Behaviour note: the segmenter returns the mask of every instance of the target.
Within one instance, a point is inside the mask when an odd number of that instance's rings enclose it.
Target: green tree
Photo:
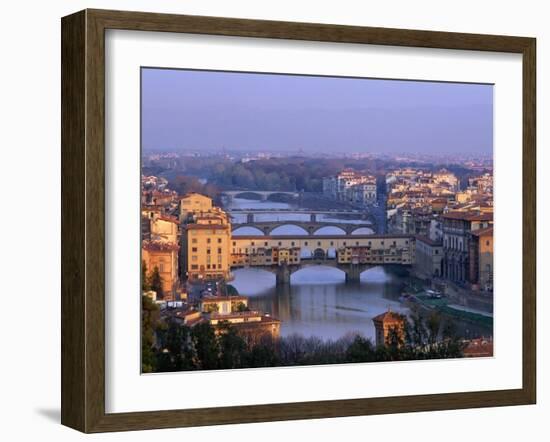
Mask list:
[[[141,331],[142,335],[141,342],[141,350],[142,372],[147,373],[154,372],[156,367],[155,350],[155,333],[158,326],[159,312],[159,308],[149,297],[142,295],[141,326]]]
[[[196,367],[205,370],[218,368],[218,364],[220,351],[218,341],[213,328],[209,323],[204,322],[194,326],[191,330],[191,339],[196,359]]]
[[[143,259],[142,264],[142,272],[141,276],[142,286],[142,291],[148,291],[151,289],[150,284],[149,278],[147,274],[147,266],[145,261]]]
[[[377,360],[375,349],[371,341],[361,336],[357,335],[353,341],[347,349],[346,354],[346,361],[351,362],[372,362]]]
[[[245,359],[246,343],[228,323],[221,323],[222,330],[219,338],[220,356],[220,368],[229,369],[239,368],[243,366],[243,360]]]
[[[150,276],[150,286],[151,290],[155,291],[158,299],[163,299],[164,295],[162,287],[162,280],[159,269],[157,266],[155,266]]]

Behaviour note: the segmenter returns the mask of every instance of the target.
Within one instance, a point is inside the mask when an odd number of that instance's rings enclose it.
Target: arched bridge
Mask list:
[[[289,284],[291,274],[305,267],[323,265],[337,268],[345,272],[347,282],[359,282],[361,272],[375,266],[390,266],[409,267],[414,263],[415,237],[404,235],[301,235],[267,236],[255,235],[257,236],[233,236],[231,240],[231,268],[249,267],[262,268],[276,274],[277,285]]]
[[[290,284],[290,279],[292,274],[304,268],[320,266],[331,267],[337,268],[343,271],[346,276],[346,283],[356,284],[360,282],[360,275],[365,271],[376,266],[371,264],[344,264],[340,263],[335,259],[314,259],[301,260],[299,264],[288,264],[284,263],[279,265],[263,266],[262,269],[272,272],[276,275],[276,285],[286,285]]]
[[[321,229],[327,227],[335,227],[342,230],[342,234],[350,235],[357,230],[363,228],[372,228],[372,223],[340,223],[331,221],[327,222],[307,221],[290,221],[281,221],[249,222],[236,224],[232,224],[232,230],[234,231],[240,228],[247,227],[255,228],[264,233],[264,235],[272,235],[272,232],[276,229],[283,226],[295,226],[301,228],[309,235],[314,235]]]
[[[276,195],[285,195],[289,196],[293,198],[299,198],[300,194],[299,192],[287,191],[276,191],[254,190],[237,190],[235,191],[222,191],[221,194],[223,196],[230,202],[235,198],[242,197],[248,195],[254,195],[259,196],[261,201],[267,201],[271,196]]]

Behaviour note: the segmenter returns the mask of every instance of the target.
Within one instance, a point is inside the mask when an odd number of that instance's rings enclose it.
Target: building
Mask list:
[[[442,276],[443,249],[443,245],[441,241],[434,241],[424,236],[417,236],[415,243],[415,258],[414,269],[417,276],[422,279],[430,280],[434,278],[438,278]]]
[[[185,272],[183,276],[189,280],[194,281],[220,279],[230,279],[230,260],[231,226],[228,215],[221,209],[217,207],[213,207],[211,199],[199,194],[191,194],[181,200],[180,216],[183,220],[181,240],[182,244],[181,262]]]
[[[470,271],[470,243],[472,239],[472,232],[492,226],[493,220],[493,213],[488,213],[465,211],[456,211],[447,213],[442,216],[443,230],[443,249],[444,253],[443,270],[443,276],[451,281],[459,283],[465,283],[469,281]]]
[[[470,340],[464,342],[465,346],[463,353],[464,357],[493,357],[493,339],[478,338]]]
[[[149,274],[156,268],[158,268],[162,283],[162,288],[165,299],[174,299],[176,292],[179,287],[178,255],[179,249],[178,244],[165,242],[146,240],[142,242],[142,260]]]
[[[486,227],[488,228],[479,229],[471,232],[471,237],[469,255],[469,281],[474,287],[484,291],[493,291],[493,227]]]
[[[377,199],[377,193],[376,178],[372,176],[360,174],[350,169],[346,169],[335,176],[323,178],[323,194],[327,197],[333,199],[362,205],[373,204]]]
[[[391,344],[392,332],[396,333],[398,338],[401,343],[404,341],[406,316],[388,310],[372,319],[375,327],[375,336],[376,346],[385,346]]]
[[[374,239],[367,241],[367,244],[359,246],[353,245],[337,248],[337,260],[338,264],[370,264],[374,265],[383,264],[392,264],[411,265],[414,261],[414,238],[406,237],[397,237],[394,239]]]
[[[170,243],[178,243],[179,228],[178,230],[179,223],[177,219],[172,217],[164,216],[160,216],[149,219],[150,227],[149,229],[150,233],[150,238],[154,241],[158,241]]]
[[[226,325],[230,325],[238,334],[250,343],[256,343],[267,337],[272,340],[279,338],[281,321],[262,312],[248,309],[248,298],[244,296],[213,296],[204,298],[200,301],[200,309],[202,317],[212,325],[217,334],[224,333],[226,329]]]
[[[228,314],[234,312],[245,311],[248,307],[248,298],[245,296],[209,296],[201,299],[200,304],[200,311],[204,313],[214,313]]]
[[[212,199],[208,197],[198,193],[189,193],[180,199],[180,205],[179,209],[180,221],[184,221],[189,215],[193,215],[200,212],[204,212],[207,213],[213,209]]]

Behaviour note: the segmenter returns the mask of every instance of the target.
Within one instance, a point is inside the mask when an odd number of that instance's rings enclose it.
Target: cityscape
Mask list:
[[[488,85],[447,85],[385,80],[324,78],[277,75],[177,71],[145,68],[142,72],[141,268],[142,336],[142,373],[456,358],[493,356],[493,225],[492,90]],[[347,113],[357,105],[359,114],[367,112],[355,98],[363,91],[373,106],[407,96],[424,122],[437,112],[429,131],[408,130],[410,119],[401,108],[388,111],[398,133],[387,133],[395,148],[372,148],[376,128],[362,133],[363,122],[348,122],[356,132],[352,146],[323,146],[343,130],[335,121],[330,134],[319,134],[327,121],[333,122],[337,111],[321,112],[314,105],[329,83],[331,94],[339,96]],[[244,130],[257,115],[277,117],[282,136],[257,127]],[[297,135],[295,125],[298,109],[310,118]],[[456,100],[462,103],[446,112],[439,102]],[[212,126],[213,134],[200,131],[206,114]],[[453,135],[452,148],[445,148],[440,141]],[[217,119],[216,112],[232,115],[226,122]],[[288,106],[287,116],[280,116],[280,102]],[[306,110],[301,107],[308,94],[313,95]],[[466,145],[461,151],[453,146],[457,141]],[[187,107],[198,109],[194,116]]]

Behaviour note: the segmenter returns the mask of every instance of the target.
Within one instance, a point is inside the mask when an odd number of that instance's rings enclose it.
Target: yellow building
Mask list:
[[[161,216],[162,217],[157,217],[150,220],[150,227],[151,239],[161,241],[161,242],[176,243],[178,242],[178,220],[169,217]]]
[[[230,256],[231,226],[228,215],[221,209],[213,206],[211,198],[198,194],[189,194],[181,200],[181,209],[180,213],[185,219],[182,235],[182,262],[186,272],[186,277],[190,280],[230,279]]]
[[[190,193],[182,197],[180,201],[180,220],[185,220],[189,215],[193,215],[200,212],[210,212],[213,208],[212,199],[208,197],[198,193]]]
[[[146,267],[149,274],[157,267],[162,281],[162,289],[164,293],[164,299],[173,299],[179,284],[178,271],[178,252],[179,248],[177,244],[157,241],[149,241],[147,240],[142,242],[142,259]]]

